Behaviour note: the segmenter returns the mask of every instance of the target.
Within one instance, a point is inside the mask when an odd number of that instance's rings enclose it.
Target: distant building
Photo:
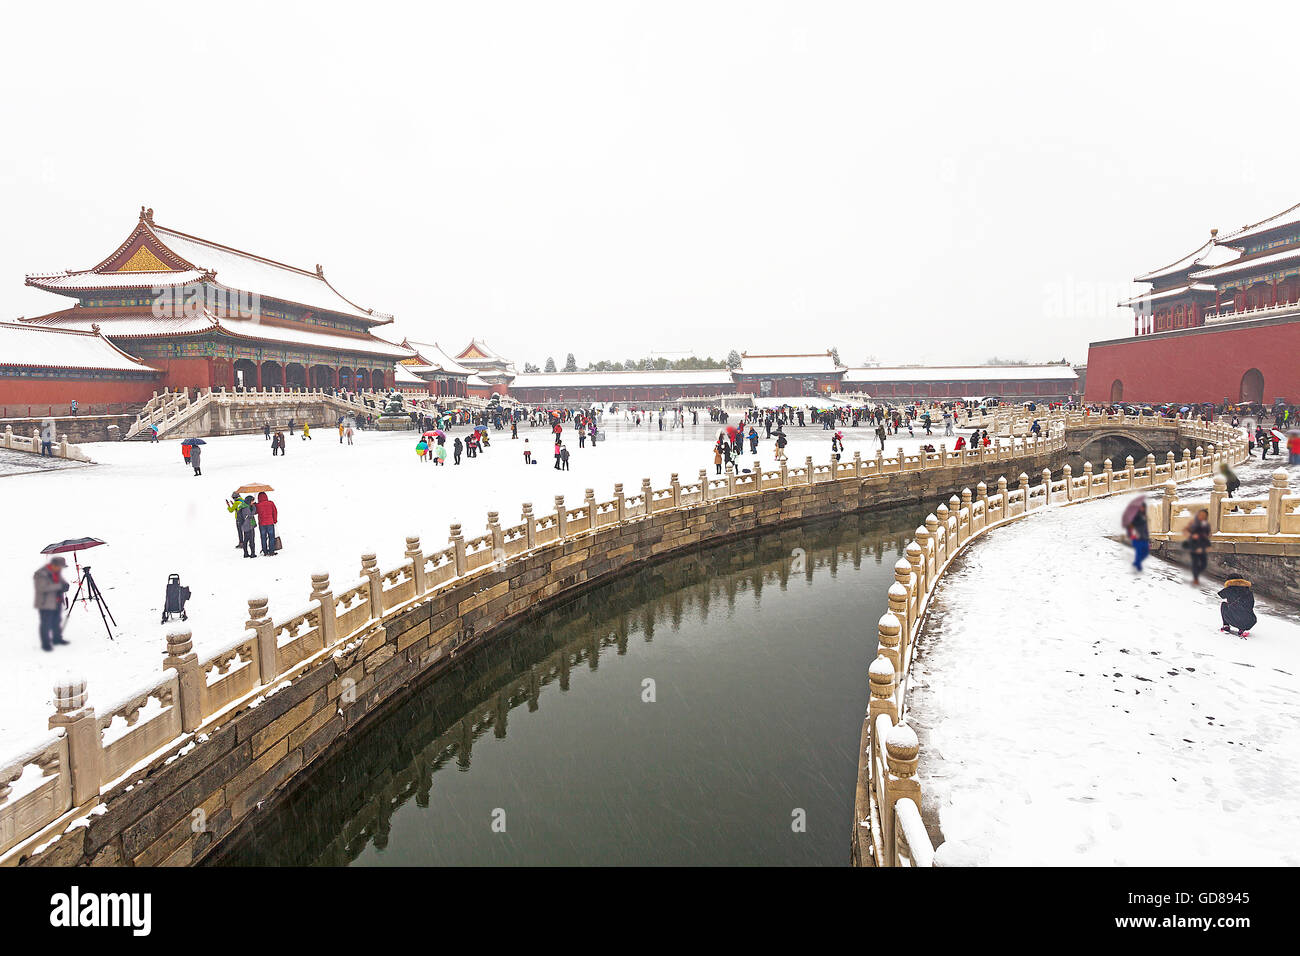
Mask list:
[[[763,398],[780,397],[803,398],[825,396],[840,390],[846,369],[836,362],[830,351],[822,353],[802,354],[741,354],[741,363],[732,373],[737,391]]]
[[[1213,229],[1208,242],[1174,262],[1134,278],[1151,286],[1148,292],[1119,304],[1134,310],[1134,336],[1090,343],[1086,399],[1095,402],[1271,402],[1279,398],[1292,403],[1300,399],[1300,251],[1300,204],[1222,237]]]
[[[919,400],[924,401],[994,398],[1011,403],[1031,401],[1058,402],[1076,398],[1081,394],[1078,375],[1069,364],[942,367],[875,367],[846,369],[841,388],[845,393],[865,393],[872,397],[891,402]]]
[[[25,284],[76,300],[69,308],[20,321],[34,327],[88,332],[94,327],[119,349],[161,372],[161,385],[175,389],[205,387],[334,387],[346,389],[386,388],[392,384],[394,362],[410,355],[409,351],[375,336],[371,329],[392,322],[392,316],[359,306],[339,293],[327,280],[321,267],[305,270],[155,224],[152,209],[143,209],[129,236],[106,258],[88,269],[27,275]]]

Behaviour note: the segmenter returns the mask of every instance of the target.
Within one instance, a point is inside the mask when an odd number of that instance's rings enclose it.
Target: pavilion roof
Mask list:
[[[1196,293],[1207,293],[1212,294],[1217,291],[1216,286],[1206,283],[1192,283],[1154,292],[1145,293],[1117,304],[1122,307],[1133,307],[1141,304],[1182,297]]]
[[[1300,227],[1300,204],[1297,204],[1273,216],[1242,228],[1228,237],[1234,246],[1244,246],[1250,240],[1263,236],[1275,230]]]
[[[320,265],[310,271],[159,225],[154,222],[152,210],[141,209],[140,220],[125,241],[109,257],[90,269],[27,275],[25,284],[63,294],[142,288],[165,287],[201,281],[314,310],[330,312],[377,325],[391,323],[393,316],[362,307],[342,295],[328,282]]]
[[[23,323],[0,322],[0,365],[95,370],[157,372],[143,361],[126,353],[103,337],[100,331],[42,327]]]
[[[1220,266],[1192,273],[1192,280],[1213,281],[1223,280],[1252,272],[1267,272],[1277,267],[1300,261],[1300,247],[1292,247],[1282,251],[1245,258],[1239,258]]]
[[[317,331],[309,327],[214,315],[207,310],[175,318],[158,318],[148,311],[119,311],[101,315],[100,310],[72,309],[45,316],[22,320],[26,325],[49,329],[89,330],[94,326],[110,339],[137,339],[183,337],[211,333],[224,333],[234,337],[362,354],[386,356],[399,359],[411,357],[410,350],[371,335],[349,334],[337,330]]]
[[[742,352],[740,365],[736,370],[738,375],[764,375],[837,374],[843,371],[843,367],[836,363],[830,351],[822,353],[795,354],[750,355]]]
[[[1226,263],[1240,256],[1238,251],[1225,245],[1223,241],[1212,235],[1211,239],[1191,253],[1174,262],[1142,275],[1134,277],[1134,282],[1143,283],[1154,283],[1161,279],[1184,275],[1196,269],[1217,266]]]
[[[419,358],[433,371],[440,371],[447,374],[468,376],[473,374],[473,370],[459,363],[435,342],[430,343],[416,342],[403,338],[403,345],[414,351]]]
[[[481,340],[472,338],[469,344],[455,357],[457,361],[508,363],[504,357],[494,351]]]

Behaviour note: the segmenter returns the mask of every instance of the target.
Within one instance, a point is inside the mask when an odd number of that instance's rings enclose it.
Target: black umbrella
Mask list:
[[[190,438],[181,442],[182,446],[187,446],[202,445],[207,444],[202,438]]]
[[[48,545],[39,553],[46,554],[55,554],[69,552],[74,552],[105,544],[102,540],[91,537],[84,537],[75,539],[69,539]]]

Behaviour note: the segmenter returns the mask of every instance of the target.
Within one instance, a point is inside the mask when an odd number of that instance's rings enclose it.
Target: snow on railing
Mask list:
[[[43,445],[40,430],[33,428],[30,439],[14,433],[11,425],[6,425],[3,435],[3,447],[12,450],[40,454]],[[66,433],[56,440],[51,441],[50,454],[55,457],[90,463],[92,459],[76,445],[69,444]]]
[[[1051,469],[1043,469],[1041,482],[1031,486],[1025,472],[1019,475],[1019,488],[1009,491],[1006,477],[1001,477],[992,496],[983,482],[938,506],[926,519],[895,565],[895,579],[888,591],[888,611],[877,621],[878,655],[868,671],[871,698],[865,722],[866,747],[860,758],[866,768],[865,793],[859,794],[854,835],[862,862],[867,852],[877,866],[934,866],[935,851],[921,822],[922,793],[916,775],[919,747],[916,735],[906,722],[908,677],[929,601],[940,578],[957,552],[985,531],[1052,504],[1065,505],[1135,489],[1160,487],[1164,478],[1165,502],[1147,507],[1153,531],[1178,505],[1173,495],[1174,482],[1210,475],[1225,462],[1239,462],[1248,456],[1248,443],[1239,428],[1166,420],[1179,428],[1179,438],[1212,439],[1220,446],[1197,446],[1195,457],[1185,449],[1180,463],[1170,452],[1164,465],[1157,465],[1153,454],[1145,468],[1136,468],[1130,456],[1122,471],[1115,471],[1109,458],[1098,475],[1088,461],[1082,478],[1076,481],[1068,464],[1061,466],[1062,478],[1053,480]],[[1285,486],[1275,476],[1267,517],[1284,512]]]

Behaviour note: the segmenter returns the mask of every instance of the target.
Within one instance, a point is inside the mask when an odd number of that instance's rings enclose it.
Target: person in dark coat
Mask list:
[[[1221,472],[1225,479],[1227,496],[1231,498],[1240,485],[1240,481],[1228,464],[1224,463],[1221,467]]]
[[[1199,577],[1205,571],[1208,560],[1208,551],[1211,547],[1211,531],[1208,519],[1210,513],[1205,509],[1200,509],[1192,522],[1188,525],[1185,546],[1191,555],[1192,584],[1199,584]]]
[[[1221,632],[1230,633],[1235,626],[1242,637],[1248,636],[1250,629],[1254,627],[1257,621],[1254,611],[1254,600],[1250,582],[1246,579],[1234,578],[1226,581],[1225,587],[1217,593],[1223,600],[1220,606],[1222,623]]]
[[[200,445],[192,445],[190,455],[190,462],[193,468],[193,473],[196,477],[201,475],[201,457],[202,451]]]

